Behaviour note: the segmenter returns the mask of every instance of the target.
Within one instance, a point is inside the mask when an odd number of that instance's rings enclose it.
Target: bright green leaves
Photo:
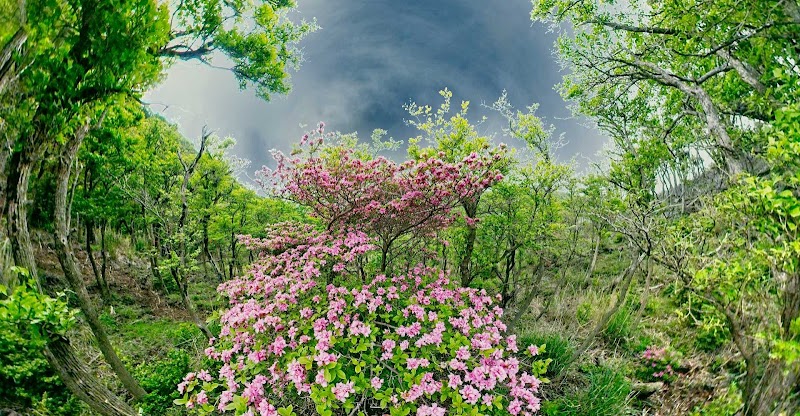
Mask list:
[[[12,290],[0,285],[0,313],[0,325],[9,325],[15,327],[35,340],[42,343],[52,334],[63,335],[75,322],[75,311],[69,308],[66,302],[60,297],[55,299],[40,293],[37,289],[35,282],[27,280]]]
[[[773,348],[770,354],[771,358],[781,359],[790,365],[800,361],[800,317],[791,322],[789,330],[790,334],[784,339],[780,339],[776,340]]]
[[[179,3],[174,11],[177,18],[172,28],[171,37],[161,50],[161,55],[183,59],[199,59],[205,62],[212,61],[212,51],[221,51],[233,64],[231,70],[243,88],[253,85],[258,96],[267,100],[274,93],[283,94],[289,91],[288,70],[299,63],[302,55],[296,45],[305,35],[316,30],[316,23],[302,21],[297,24],[286,16],[296,7],[294,1],[243,1],[195,0]]]
[[[480,154],[489,150],[491,143],[489,138],[478,133],[474,125],[466,118],[469,107],[469,101],[462,101],[457,112],[451,113],[451,106],[452,92],[446,88],[438,93],[443,99],[442,104],[435,111],[430,105],[421,105],[412,102],[404,107],[413,119],[408,122],[422,133],[416,137],[409,139],[408,153],[411,158],[419,160],[433,157],[440,153],[444,153],[443,160],[450,162],[458,161],[473,152]],[[429,147],[424,146],[427,142]]]
[[[294,406],[290,405],[286,407],[282,407],[276,410],[280,416],[294,416],[297,414],[293,411],[293,407]]]
[[[0,401],[39,408],[47,408],[41,412],[58,415],[82,413],[76,399],[70,395],[48,363],[43,353],[50,336],[62,336],[75,322],[75,312],[69,308],[61,295],[56,300],[40,293],[34,281],[26,280],[17,287],[11,288],[0,285],[0,383],[3,387],[0,391]],[[19,275],[26,276],[26,272]]]
[[[116,94],[136,96],[159,79],[161,72],[160,58],[153,53],[166,41],[169,32],[168,11],[151,0],[127,0],[119,2],[108,2],[86,1],[68,5],[56,0],[55,5],[35,1],[28,4],[28,20],[33,26],[30,40],[33,63],[29,75],[23,80],[27,93],[35,96],[41,107],[53,114],[63,110],[76,110],[75,106],[104,99]],[[58,29],[67,27],[79,27],[78,31]]]

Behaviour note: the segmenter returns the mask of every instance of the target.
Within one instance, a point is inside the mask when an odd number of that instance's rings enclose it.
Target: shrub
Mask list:
[[[648,382],[662,381],[668,383],[672,382],[676,379],[678,375],[675,370],[679,363],[678,359],[673,352],[666,348],[660,348],[653,346],[649,346],[640,356],[640,360],[636,368],[636,375],[640,380]]]
[[[453,287],[444,271],[418,266],[403,275],[369,277],[366,284],[352,285],[362,279],[358,258],[374,249],[366,235],[350,231],[343,238],[309,231],[303,239],[301,227],[282,227],[265,240],[245,239],[252,248],[260,247],[278,255],[263,255],[247,275],[219,286],[230,298],[230,307],[221,317],[222,329],[219,338],[206,351],[206,356],[222,368],[218,371],[189,373],[178,388],[184,395],[178,402],[205,414],[220,410],[240,414],[281,415],[317,413],[324,416],[353,414],[371,408],[385,408],[392,415],[443,415],[446,408],[448,414],[523,415],[538,411],[540,404],[538,394],[542,364],[534,364],[534,373],[525,372],[537,351],[534,345],[524,354],[518,354],[515,336],[504,336],[505,326],[499,319],[503,312],[484,291]],[[325,286],[320,281],[335,282]]]
[[[709,307],[701,316],[700,320],[696,322],[697,332],[695,344],[700,350],[707,352],[714,352],[724,345],[728,343],[730,339],[730,335],[726,325],[722,318]]]
[[[722,395],[718,395],[711,401],[693,409],[691,416],[734,416],[740,413],[743,406],[741,391],[733,385]]]
[[[73,324],[74,316],[62,299],[54,299],[38,293],[34,282],[24,282],[10,293],[4,286],[0,285],[0,387],[0,405],[27,409],[36,408],[47,414],[58,415],[74,415],[81,414],[83,406],[68,390],[62,383],[42,353],[50,333],[63,333]]]

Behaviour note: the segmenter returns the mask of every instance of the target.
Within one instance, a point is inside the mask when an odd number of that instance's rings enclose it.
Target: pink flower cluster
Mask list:
[[[219,286],[230,299],[230,308],[221,315],[222,333],[205,351],[207,357],[220,365],[213,379],[208,370],[189,374],[179,388],[186,393],[187,406],[261,415],[270,415],[285,402],[288,393],[332,410],[343,409],[344,403],[370,403],[374,406],[409,407],[419,415],[446,414],[440,404],[478,410],[482,414],[502,408],[505,415],[529,415],[539,410],[539,379],[525,372],[517,352],[515,337],[504,335],[503,311],[485,291],[455,287],[443,271],[420,265],[399,276],[379,275],[354,288],[321,283],[325,281],[348,281],[358,257],[374,250],[367,236],[352,231],[340,237],[325,233],[312,233],[276,254],[272,249],[255,263],[248,274]],[[269,243],[252,239],[247,242],[255,247],[272,247]],[[324,266],[333,264],[344,264],[340,273]],[[461,397],[457,404],[451,401],[454,394]],[[235,403],[245,403],[237,411]]]
[[[659,380],[667,382],[673,381],[677,376],[673,364],[677,363],[673,356],[665,346],[661,348],[653,346],[649,346],[641,355],[642,361],[637,372],[640,377],[646,380]]]

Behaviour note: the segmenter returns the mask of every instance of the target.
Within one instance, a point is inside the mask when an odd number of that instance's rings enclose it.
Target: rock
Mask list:
[[[665,384],[662,382],[651,382],[649,383],[636,383],[632,384],[632,389],[635,393],[637,397],[641,398],[645,398],[662,389]]]

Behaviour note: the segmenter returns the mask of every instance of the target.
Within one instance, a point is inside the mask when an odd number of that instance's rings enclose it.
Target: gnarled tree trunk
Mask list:
[[[48,343],[45,353],[47,359],[51,366],[55,369],[65,386],[80,399],[86,403],[95,411],[104,416],[134,416],[139,415],[133,408],[111,392],[95,378],[84,363],[78,357],[77,353],[66,338],[56,335]]]
[[[800,362],[788,364],[780,357],[769,359],[760,378],[756,381],[757,368],[749,368],[744,392],[746,401],[745,412],[746,416],[775,415],[796,415],[800,409],[800,401],[796,396],[797,389],[800,388]],[[780,321],[781,338],[785,341],[789,341],[795,336],[790,327],[792,323],[800,317],[800,273],[785,273]],[[756,361],[748,361],[750,367],[757,366]],[[772,274],[784,274],[775,270]]]
[[[44,154],[45,148],[42,138],[43,133],[37,130],[33,135],[23,146],[21,150],[12,154],[9,165],[9,173],[6,183],[7,202],[5,207],[8,230],[8,236],[10,240],[13,256],[16,264],[26,268],[41,291],[41,286],[39,282],[37,269],[27,221],[28,191],[32,169],[35,163]]]

